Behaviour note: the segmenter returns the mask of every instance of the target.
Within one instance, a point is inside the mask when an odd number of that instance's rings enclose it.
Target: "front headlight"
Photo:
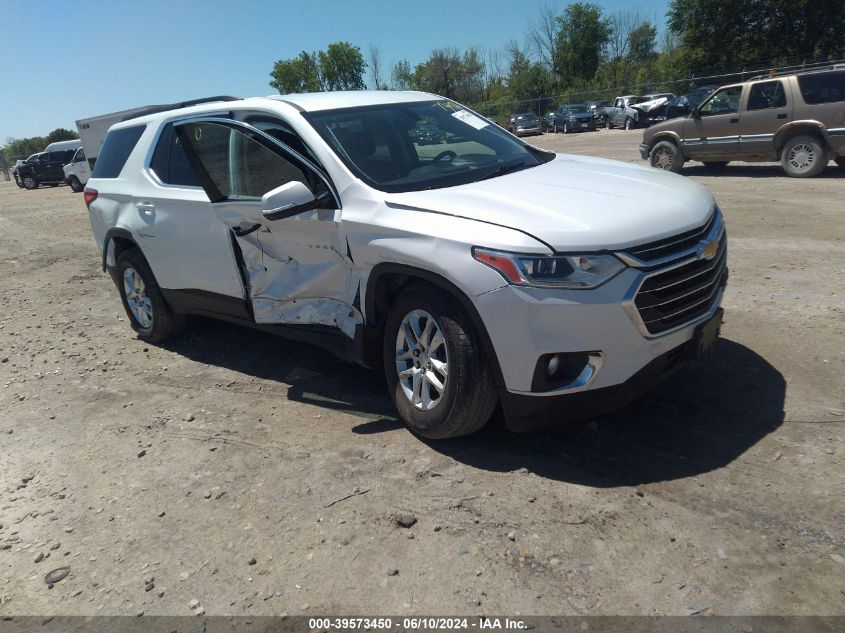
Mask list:
[[[517,254],[491,250],[475,247],[472,252],[475,259],[497,271],[511,284],[525,286],[582,289],[594,288],[610,280],[624,269],[625,265],[614,256],[606,254],[566,255],[557,256]]]

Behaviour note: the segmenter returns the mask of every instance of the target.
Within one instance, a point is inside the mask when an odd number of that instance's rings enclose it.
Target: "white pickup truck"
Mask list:
[[[605,107],[600,114],[604,118],[607,129],[611,129],[615,127],[621,127],[628,129],[639,127],[647,127],[658,113],[660,108],[675,96],[667,92],[661,94],[640,96],[634,95],[629,95],[615,98],[614,106]]]
[[[89,163],[86,158],[84,148],[80,147],[74,154],[71,162],[63,166],[63,171],[65,176],[65,180],[72,190],[77,193],[81,192],[91,176],[91,169]]]

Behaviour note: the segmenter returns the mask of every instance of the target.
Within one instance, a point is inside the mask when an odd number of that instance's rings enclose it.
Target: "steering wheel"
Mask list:
[[[449,163],[457,156],[456,152],[449,150],[445,150],[436,155],[432,161],[432,164],[440,161],[444,159],[449,158]]]

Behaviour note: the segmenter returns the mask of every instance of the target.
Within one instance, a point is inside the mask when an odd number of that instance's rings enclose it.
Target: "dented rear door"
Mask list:
[[[280,142],[248,124],[229,119],[208,118],[188,120],[174,125],[198,179],[212,202],[217,216],[231,231],[233,248],[243,276],[245,291],[257,323],[334,326],[351,339],[363,320],[358,304],[360,277],[356,272],[341,231],[339,199],[327,177],[307,159]],[[261,196],[279,186],[295,180],[302,182],[322,201],[318,208],[278,220],[269,220],[262,213]]]

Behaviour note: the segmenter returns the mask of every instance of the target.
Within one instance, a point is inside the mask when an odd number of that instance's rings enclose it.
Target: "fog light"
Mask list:
[[[560,359],[558,355],[552,355],[548,362],[547,371],[549,377],[554,376],[557,372],[560,366]]]

